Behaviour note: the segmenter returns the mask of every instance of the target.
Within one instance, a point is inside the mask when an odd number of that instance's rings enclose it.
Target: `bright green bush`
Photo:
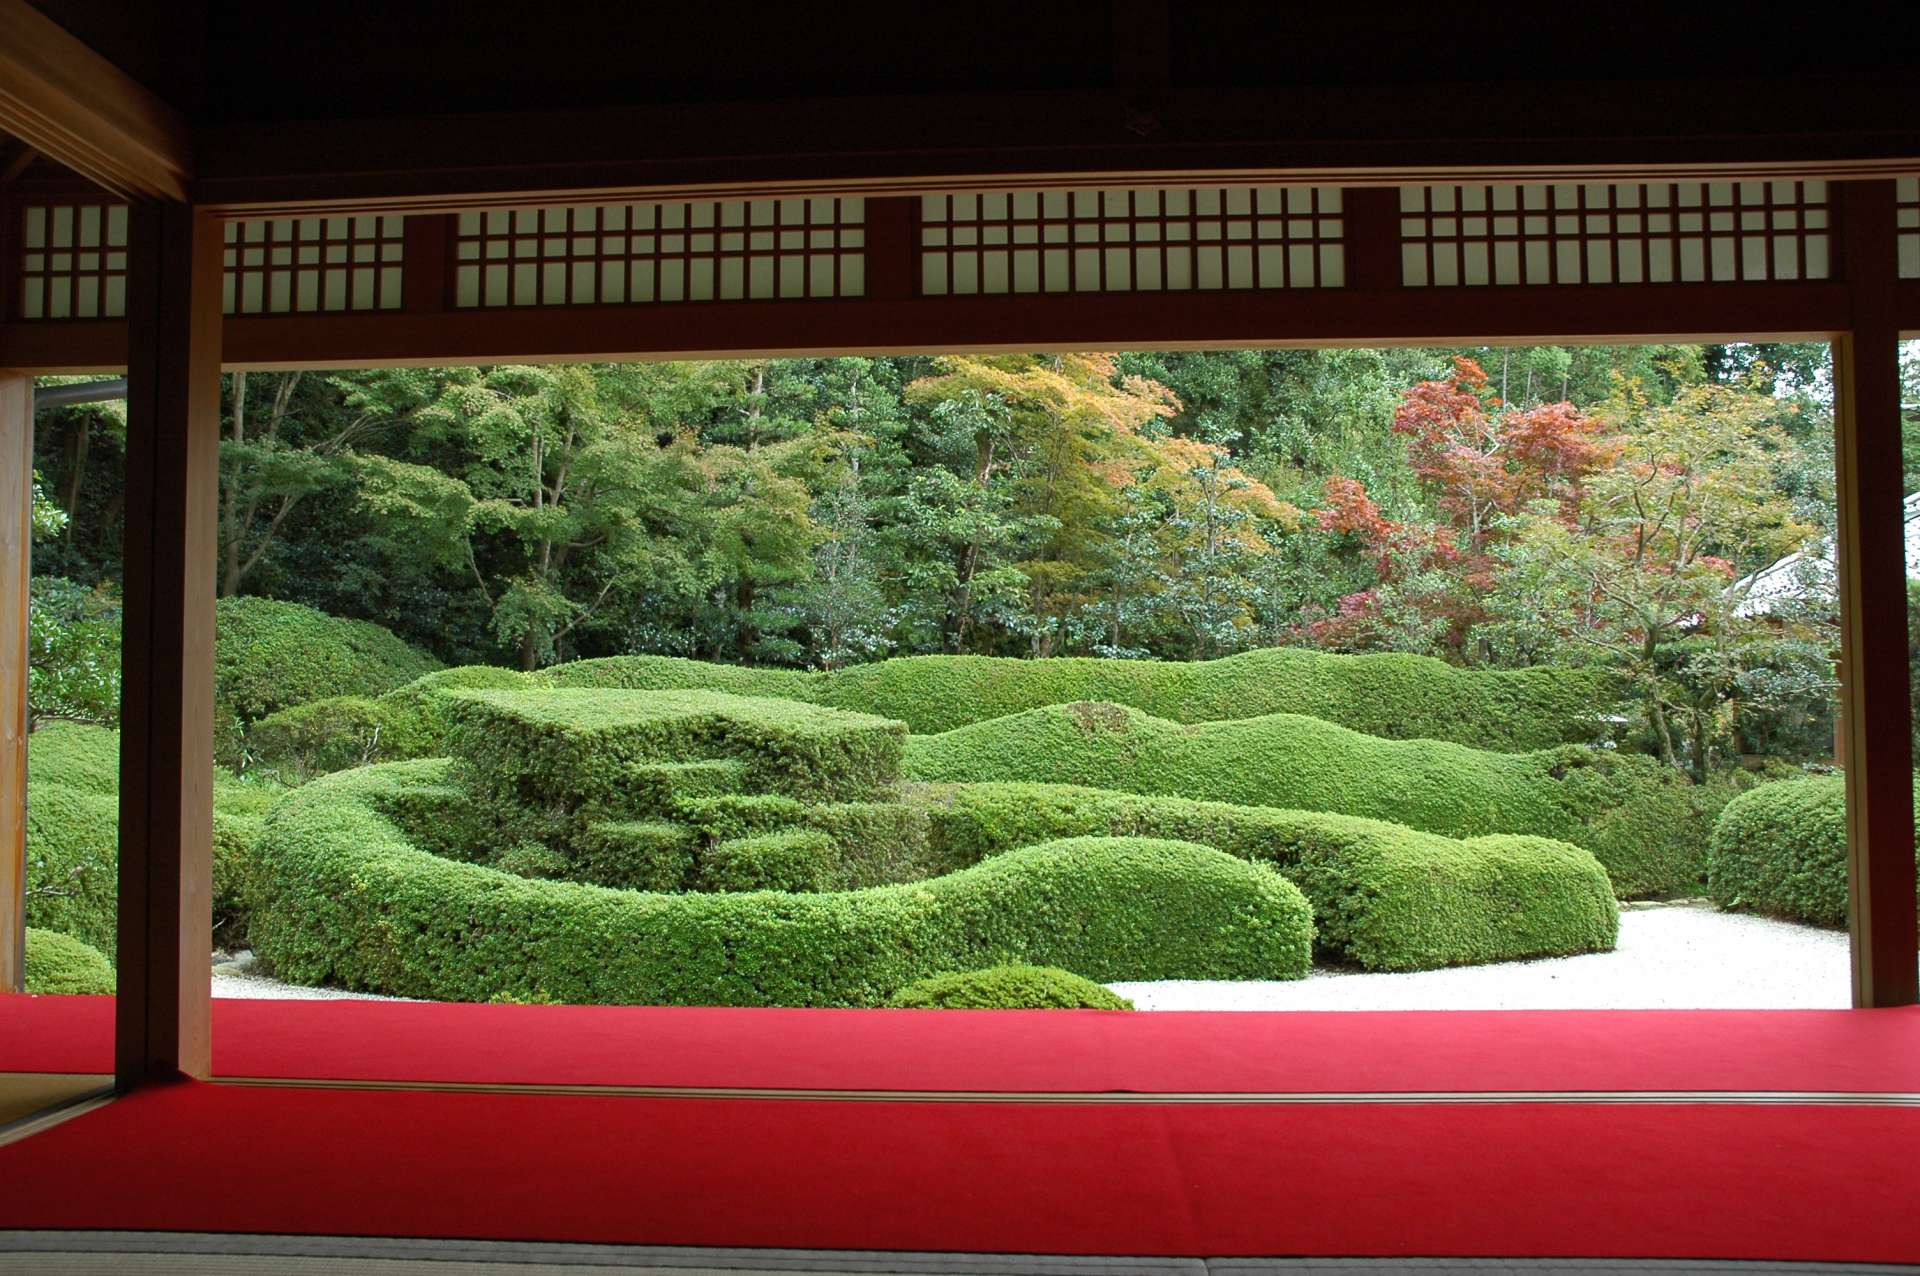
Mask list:
[[[381,811],[397,788],[445,783],[446,764],[422,761],[371,767],[325,777],[293,793],[273,812],[261,844],[252,936],[256,949],[285,978],[444,999],[743,1005],[877,1005],[914,980],[943,971],[1018,962],[1064,966],[1098,980],[1295,978],[1305,974],[1312,946],[1311,910],[1296,888],[1271,870],[1198,845],[1145,839],[1078,839],[1017,850],[933,881],[842,893],[652,894],[522,878],[420,852]]]
[[[571,880],[624,889],[660,892],[678,892],[688,889],[700,860],[701,836],[687,825],[655,820],[593,822],[577,840],[566,876]]]
[[[788,828],[717,842],[699,854],[699,889],[706,891],[757,891],[812,892],[828,890],[835,875],[833,840],[826,834],[814,829]]]
[[[642,655],[589,659],[554,666],[528,676],[534,685],[581,689],[634,690],[712,690],[739,696],[810,700],[808,689],[818,682],[820,675],[785,669],[719,664],[675,657]]]
[[[240,741],[250,724],[290,706],[334,696],[377,696],[440,668],[439,662],[372,622],[334,617],[299,604],[252,597],[221,599],[216,610],[215,679],[217,757],[225,764],[239,763]]]
[[[891,1007],[907,1009],[1076,1009],[1133,1010],[1133,1003],[1090,980],[1059,968],[1022,965],[1003,965],[986,970],[938,975],[905,986],[888,1003]]]
[[[25,932],[25,991],[34,994],[112,994],[116,991],[114,971],[106,956],[96,948],[65,934],[29,926]]]
[[[451,723],[445,711],[445,699],[448,693],[468,689],[510,689],[529,685],[527,676],[515,670],[483,665],[469,665],[437,670],[380,695],[377,702],[395,719],[405,724],[410,746],[418,751],[410,756],[446,756]]]
[[[27,916],[32,924],[74,936],[112,956],[116,948],[119,732],[110,728],[50,721],[28,738]],[[276,785],[251,781],[215,770],[212,857],[214,934],[219,943],[238,943],[245,937],[245,883],[253,843],[267,813],[286,791]]]
[[[274,774],[295,785],[322,774],[379,761],[401,760],[421,755],[431,745],[417,717],[390,709],[386,702],[353,695],[311,701],[281,709],[254,723],[246,735],[254,768]]]
[[[1617,931],[1617,909],[1607,874],[1592,855],[1574,846],[1542,839],[1493,837],[1462,841],[1370,819],[1035,783],[984,783],[910,788],[909,799],[929,814],[931,855],[957,867],[1020,845],[1078,835],[1149,836],[1201,843],[1237,857],[1270,865],[1299,885],[1314,905],[1319,943],[1337,958],[1375,970],[1406,970],[1612,949]]]
[[[751,792],[775,792],[814,801],[861,800],[879,792],[896,778],[905,731],[897,722],[787,701],[745,698],[715,692],[540,690],[467,690],[451,694],[446,705],[454,723],[452,746],[482,791],[503,805],[565,813],[649,814],[633,807],[637,766],[658,775],[664,763],[685,776],[687,767],[717,760],[740,764],[739,785]]]
[[[1712,832],[1707,861],[1708,894],[1720,905],[1829,926],[1845,926],[1848,912],[1847,831],[1844,779],[1838,776],[1810,776],[1761,786],[1735,797],[1721,812]]]
[[[44,780],[36,784],[30,779],[27,805],[25,917],[29,926],[68,935],[112,957],[117,936],[118,797]]]
[[[1586,847],[1605,865],[1621,898],[1668,892],[1698,881],[1712,817],[1684,776],[1649,759],[1568,745],[1526,754],[1499,754],[1435,740],[1383,740],[1310,718],[1286,714],[1184,726],[1116,705],[1079,703],[1036,710],[908,741],[902,770],[910,780],[955,782],[1032,780],[1140,793],[1362,816],[1456,837],[1512,832],[1549,837]]]
[[[666,657],[630,656],[558,666],[534,677],[550,685],[646,689],[706,689],[804,700],[904,721],[914,733],[933,734],[1027,710],[1077,701],[1117,702],[1178,723],[1208,722],[1287,712],[1314,717],[1380,737],[1444,739],[1500,751],[1530,750],[1596,738],[1618,693],[1606,673],[1590,669],[1538,668],[1508,671],[1464,670],[1427,657],[1397,654],[1345,655],[1276,647],[1205,662],[1166,662],[1068,658],[1037,660],[972,656],[922,656],[887,660],[823,674],[741,668]]]

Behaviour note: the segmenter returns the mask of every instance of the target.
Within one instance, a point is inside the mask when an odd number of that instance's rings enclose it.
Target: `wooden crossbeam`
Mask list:
[[[170,106],[22,0],[0,0],[0,129],[24,141],[27,146],[109,190],[133,198],[183,199],[192,170],[188,125]]]

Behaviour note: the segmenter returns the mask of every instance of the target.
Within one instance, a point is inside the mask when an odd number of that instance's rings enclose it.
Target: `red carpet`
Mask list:
[[[1876,1261],[1919,1260],[1920,1109],[1761,1106],[1085,1105],[853,1103],[339,1091],[182,1084],[139,1094],[0,1150],[0,1227],[113,1228],[468,1237],[707,1245],[1190,1255],[1324,1254],[1733,1257]]]
[[[1678,1090],[1920,1092],[1920,1009],[1841,1011],[1290,1013],[921,1012],[521,1006],[225,1000],[214,1003],[214,1066],[218,1076],[377,1080],[763,1088],[1123,1092],[1301,1092]],[[0,997],[0,1070],[98,1072],[111,1068],[110,999]]]

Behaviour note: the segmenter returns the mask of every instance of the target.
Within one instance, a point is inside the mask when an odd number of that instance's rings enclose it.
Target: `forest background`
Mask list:
[[[446,661],[532,668],[566,659],[639,652],[816,669],[916,653],[1204,659],[1267,645],[1416,653],[1475,667],[1602,663],[1619,674],[1615,738],[1696,774],[1766,756],[1806,765],[1831,757],[1834,629],[1830,578],[1819,565],[1834,509],[1828,348],[1811,345],[1202,352],[869,358],[232,374],[224,390],[218,591],[266,595],[380,623]],[[35,715],[112,721],[117,715],[123,417],[107,405],[51,412],[38,423],[33,615]],[[1757,605],[1743,579],[1795,551],[1806,555],[1792,588]],[[1920,447],[1909,442],[1907,492],[1920,487]]]

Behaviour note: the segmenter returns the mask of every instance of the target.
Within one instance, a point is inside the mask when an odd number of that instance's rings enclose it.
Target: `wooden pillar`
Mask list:
[[[1916,882],[1902,476],[1899,334],[1891,313],[1895,270],[1892,182],[1842,183],[1843,259],[1854,308],[1853,325],[1835,344],[1837,528],[1841,615],[1848,838],[1849,899],[1854,1005],[1862,1007],[1906,1005],[1916,1002]]]
[[[24,926],[26,759],[28,716],[28,594],[30,574],[33,384],[30,376],[0,372],[0,598],[0,992],[19,992],[24,987]],[[14,501],[14,509],[5,510],[5,500]]]
[[[157,202],[133,206],[130,222],[128,443],[127,447],[118,964],[117,1079],[121,1086],[209,1073],[213,660],[220,381],[222,249],[220,224],[185,204]]]

